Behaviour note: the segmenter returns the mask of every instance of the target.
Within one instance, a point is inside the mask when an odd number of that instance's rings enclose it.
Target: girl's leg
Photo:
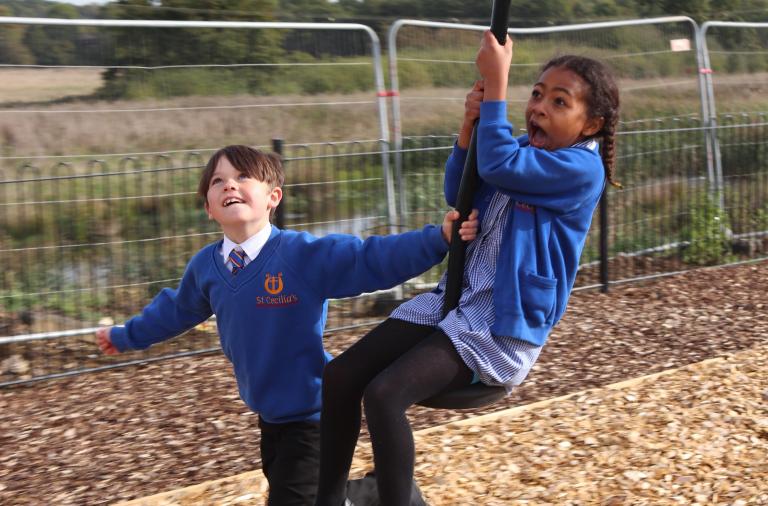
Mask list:
[[[473,374],[458,354],[450,340],[442,331],[437,330],[399,358],[375,377],[367,386],[364,393],[365,413],[372,442],[379,495],[383,506],[399,506],[409,504],[412,485],[415,454],[412,430],[406,416],[407,408],[446,389],[458,388],[470,384]]]
[[[383,369],[434,331],[433,327],[413,324],[399,320],[387,319],[327,365],[324,372],[322,394],[320,478],[316,506],[338,506],[344,503],[349,470],[361,425],[361,402],[365,386]]]

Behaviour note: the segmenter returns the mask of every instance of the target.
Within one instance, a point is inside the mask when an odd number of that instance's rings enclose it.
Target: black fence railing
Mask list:
[[[135,361],[218,349],[215,325],[208,322],[181,339],[175,339],[147,351],[112,357],[98,355],[91,331],[100,324],[121,321],[140,310],[162,287],[176,285],[189,258],[202,246],[220,237],[217,226],[208,220],[196,192],[199,174],[210,153],[193,152],[127,156],[101,160],[18,160],[0,170],[0,363],[0,386]],[[607,230],[607,275],[611,284],[697,267],[765,257],[768,246],[768,133],[764,113],[719,117],[717,131],[722,158],[722,175],[708,173],[704,126],[694,117],[660,119],[623,125],[619,139],[617,177],[625,187],[609,190],[607,221],[601,224],[597,213],[584,252],[577,287],[590,287],[600,282],[600,230]],[[415,228],[440,221],[446,209],[443,193],[443,166],[453,144],[452,136],[406,137],[401,153],[400,174],[395,180],[397,223],[391,223],[381,144],[377,141],[282,146],[287,176],[283,220],[286,228],[307,230],[319,235],[336,232],[368,235]],[[331,302],[327,333],[352,326],[369,325],[384,317],[374,309],[373,299],[407,297],[434,284],[445,266],[438,266],[394,293]]]
[[[610,188],[607,193],[608,211],[605,223],[601,223],[597,212],[581,258],[582,265],[576,287],[599,283],[600,244],[599,235],[604,229],[608,236],[607,261],[608,281],[614,283],[697,267],[763,257],[768,249],[768,242],[763,239],[768,232],[768,190],[765,185],[768,178],[768,153],[764,113],[722,117],[717,130],[722,157],[723,177],[708,172],[707,165],[706,129],[698,117],[664,118],[622,124],[617,145],[617,179],[622,183],[623,189]],[[402,188],[404,221],[411,227],[437,218],[445,205],[442,190],[443,165],[455,138],[448,136],[422,136],[404,139],[402,158]]]

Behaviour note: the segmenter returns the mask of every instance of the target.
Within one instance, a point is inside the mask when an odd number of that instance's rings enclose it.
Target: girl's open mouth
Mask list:
[[[528,124],[528,136],[530,145],[537,148],[541,148],[545,145],[546,137],[546,133],[535,123],[532,122]]]

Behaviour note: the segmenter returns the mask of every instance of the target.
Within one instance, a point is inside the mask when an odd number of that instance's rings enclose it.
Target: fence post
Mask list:
[[[600,230],[599,237],[599,274],[602,293],[607,293],[609,288],[608,243],[609,223],[607,188],[602,193],[599,203],[599,226]]]
[[[705,123],[705,139],[707,148],[709,185],[710,185],[709,194],[717,204],[721,212],[725,212],[723,172],[722,167],[722,162],[718,137],[717,114],[715,102],[714,89],[709,51],[706,40],[706,34],[711,22],[705,22],[701,27],[697,29],[698,43],[700,55],[700,75],[703,79],[704,87],[702,99],[706,112],[703,116]]]
[[[274,223],[277,228],[283,229],[285,224],[286,195],[284,190],[283,193],[282,199],[279,205],[275,210]],[[282,158],[283,154],[284,140],[277,138],[272,138],[272,151]],[[283,169],[285,174],[285,164],[283,160]]]

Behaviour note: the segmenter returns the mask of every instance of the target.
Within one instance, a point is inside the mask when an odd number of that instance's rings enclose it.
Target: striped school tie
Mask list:
[[[245,259],[247,255],[241,250],[239,248],[235,248],[230,251],[228,259],[232,264],[232,275],[237,275],[237,273],[245,267]]]

